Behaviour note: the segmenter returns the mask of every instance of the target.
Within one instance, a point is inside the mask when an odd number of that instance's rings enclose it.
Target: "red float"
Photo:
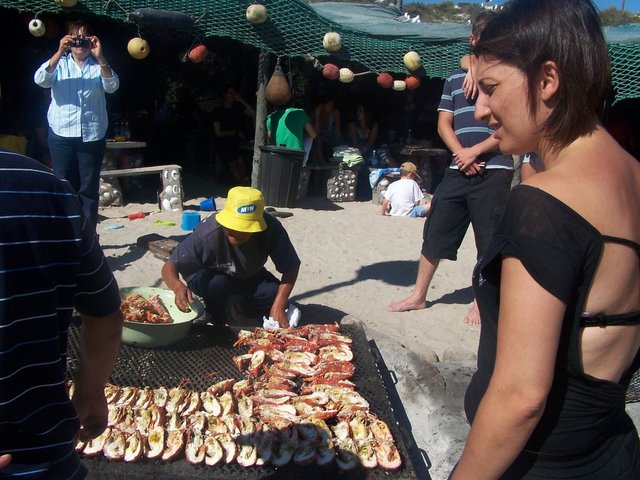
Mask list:
[[[328,63],[323,66],[323,68],[322,72],[324,77],[330,80],[334,80],[338,79],[340,72],[339,68],[336,65]]]
[[[377,83],[384,88],[392,88],[394,80],[391,74],[387,73],[388,72],[384,72],[380,74],[379,74],[377,78]]]
[[[407,76],[405,80],[407,90],[414,90],[418,88],[421,84],[421,78],[416,76]]]
[[[208,50],[206,46],[202,44],[198,44],[190,50],[188,55],[190,60],[194,63],[201,63],[208,54]]]

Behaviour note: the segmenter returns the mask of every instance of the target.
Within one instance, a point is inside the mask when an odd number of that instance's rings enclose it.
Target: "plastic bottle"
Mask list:
[[[385,168],[388,164],[388,149],[387,145],[383,145],[380,149],[377,150],[378,168]]]
[[[372,167],[376,167],[378,166],[378,162],[377,151],[374,149],[372,152],[370,160],[371,164]]]
[[[125,120],[122,127],[122,135],[127,141],[130,140],[131,136],[130,128],[129,125],[128,121]]]

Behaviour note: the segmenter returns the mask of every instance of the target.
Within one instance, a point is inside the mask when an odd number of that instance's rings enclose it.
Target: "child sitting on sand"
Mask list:
[[[391,183],[383,195],[383,200],[379,215],[406,216],[414,218],[419,217],[425,217],[429,209],[430,205],[420,205],[424,196],[416,180],[421,179],[417,172],[417,168],[415,164],[411,162],[405,162],[400,167],[401,178],[397,181]]]

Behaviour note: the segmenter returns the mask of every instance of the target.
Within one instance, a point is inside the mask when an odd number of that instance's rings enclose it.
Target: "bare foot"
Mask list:
[[[403,312],[417,310],[426,309],[426,301],[414,301],[409,297],[400,301],[389,304],[386,308],[387,311],[392,312]]]
[[[475,299],[470,310],[465,317],[464,322],[471,325],[481,325],[481,319],[480,314],[477,303]]]

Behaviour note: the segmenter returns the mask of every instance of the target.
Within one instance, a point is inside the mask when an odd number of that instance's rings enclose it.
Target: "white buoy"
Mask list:
[[[41,19],[33,18],[29,23],[28,27],[31,34],[35,37],[40,37],[44,35],[46,31],[45,23],[40,20]]]

